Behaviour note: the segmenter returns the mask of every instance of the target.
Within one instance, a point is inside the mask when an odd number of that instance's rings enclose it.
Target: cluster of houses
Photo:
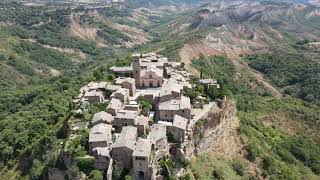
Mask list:
[[[107,179],[111,179],[113,170],[115,166],[121,167],[130,170],[133,179],[161,179],[159,175],[158,162],[169,154],[171,145],[174,144],[183,152],[184,147],[188,141],[188,136],[191,127],[195,120],[195,116],[192,112],[192,106],[189,97],[185,96],[185,89],[193,87],[190,83],[190,73],[184,70],[183,64],[175,62],[169,62],[167,58],[153,53],[146,54],[133,54],[133,61],[131,66],[127,67],[113,67],[109,69],[119,76],[112,83],[102,82],[91,82],[80,89],[80,93],[75,102],[80,106],[86,103],[109,103],[104,111],[99,112],[94,115],[90,124],[89,144],[90,152],[93,156],[96,169],[105,170],[107,175]],[[154,104],[154,111],[150,112],[148,116],[142,115],[140,106],[137,99],[142,96]],[[211,79],[203,79],[199,82],[207,87],[211,85],[218,86],[216,82]]]

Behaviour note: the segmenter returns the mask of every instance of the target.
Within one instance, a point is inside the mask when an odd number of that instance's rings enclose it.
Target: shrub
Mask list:
[[[242,176],[244,175],[245,167],[243,162],[239,159],[234,159],[232,163],[233,170],[234,169],[237,173],[238,175]]]
[[[90,173],[89,178],[87,179],[92,180],[103,180],[103,173],[100,171],[96,170],[92,170]]]
[[[76,164],[79,168],[82,171],[87,174],[90,172],[94,169],[93,158],[90,156],[86,156],[84,157],[76,157],[75,160]]]
[[[246,151],[247,149],[247,155],[246,157],[249,161],[253,162],[255,161],[257,156],[259,155],[259,151],[257,146],[252,144],[248,144],[250,145],[245,146]]]

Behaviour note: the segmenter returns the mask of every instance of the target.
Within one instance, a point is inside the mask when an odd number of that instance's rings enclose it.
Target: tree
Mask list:
[[[93,73],[94,78],[98,81],[102,79],[103,79],[103,73],[99,70],[95,70]]]
[[[221,92],[216,87],[212,86],[211,85],[208,89],[208,92],[207,93],[211,100],[214,100],[218,98],[221,98]]]
[[[36,159],[34,160],[33,161],[33,167],[31,168],[30,175],[30,179],[41,179],[41,176],[43,172],[44,167],[40,161]]]
[[[186,92],[186,96],[189,97],[192,102],[193,102],[198,95],[198,91],[197,93],[194,89],[190,88],[191,89],[187,89]]]
[[[85,157],[79,157],[75,158],[76,163],[80,170],[84,172],[85,173],[87,173],[94,169],[93,158],[91,156],[87,156]]]
[[[237,158],[233,160],[232,165],[233,169],[236,171],[238,175],[242,176],[244,175],[245,167],[243,163],[240,159]]]
[[[152,105],[151,101],[146,98],[142,96],[141,95],[138,99],[138,102],[142,110],[142,114],[147,115],[148,115],[149,111],[152,109]]]
[[[205,89],[203,85],[199,85],[197,86],[197,90],[200,94],[204,95],[202,94],[205,94]]]
[[[93,170],[90,172],[89,179],[90,180],[103,180],[103,173],[101,171],[97,170]]]

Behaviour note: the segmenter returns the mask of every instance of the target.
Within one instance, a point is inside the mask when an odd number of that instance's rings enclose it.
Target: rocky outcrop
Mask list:
[[[229,128],[234,122],[239,120],[236,117],[236,106],[234,101],[230,99],[225,97],[219,109],[220,110],[212,110],[201,119],[203,120],[198,121],[191,130],[189,137],[191,142],[185,147],[186,156],[189,158],[210,150],[216,146],[219,142],[222,136],[227,132]]]

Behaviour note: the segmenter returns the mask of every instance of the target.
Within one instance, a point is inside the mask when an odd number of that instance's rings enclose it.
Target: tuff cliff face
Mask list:
[[[218,145],[220,141],[224,134],[228,132],[231,126],[235,124],[239,125],[236,115],[236,111],[237,111],[235,102],[231,99],[225,97],[223,101],[221,102],[220,107],[213,106],[209,113],[206,114],[202,119],[198,121],[192,129],[190,135],[191,140],[189,144],[186,148],[186,157],[190,158],[197,155],[214,149],[216,145]]]

